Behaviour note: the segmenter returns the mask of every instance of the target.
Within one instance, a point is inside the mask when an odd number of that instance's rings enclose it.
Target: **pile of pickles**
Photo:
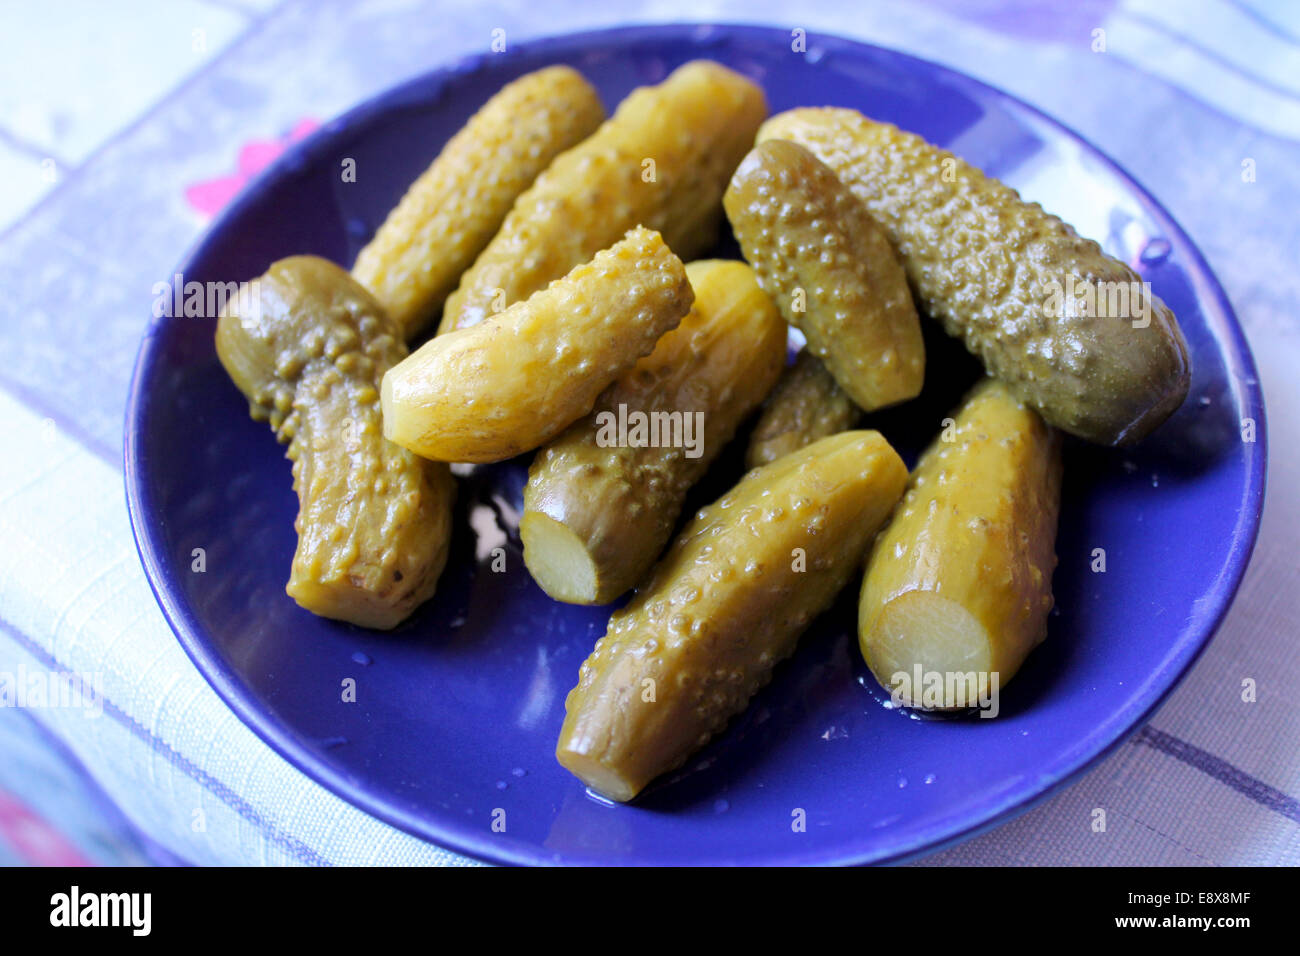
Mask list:
[[[806,629],[852,579],[860,580],[859,647],[876,678],[897,692],[899,674],[961,674],[980,686],[1004,686],[1047,632],[1061,481],[1061,431],[1107,446],[1139,441],[1183,403],[1189,383],[1189,354],[1173,314],[1145,290],[1141,323],[1100,310],[1049,309],[1047,288],[1141,282],[1129,268],[1014,191],[923,139],[845,108],[800,108],[771,117],[761,88],[713,61],[694,61],[628,96],[608,119],[596,91],[577,71],[558,65],[516,79],[485,104],[414,183],[350,270],[309,255],[273,263],[253,304],[232,305],[218,318],[216,349],[233,382],[286,446],[301,507],[287,593],[308,611],[371,628],[393,628],[432,595],[446,563],[456,488],[449,464],[495,462],[534,451],[520,527],[527,569],[554,600],[605,605],[634,590],[580,669],[556,748],[559,762],[598,793],[625,802],[694,753],[741,711]],[[859,428],[863,414],[916,398],[925,381],[924,312],[983,361],[987,373],[910,471],[880,432]],[[745,477],[673,536],[688,492],[751,418]],[[679,442],[606,441],[606,422],[633,414],[664,423],[700,422],[693,454]],[[728,225],[746,261],[700,260]],[[902,704],[952,709],[963,701],[904,696]],[[791,366],[785,362],[790,327],[807,343]]]

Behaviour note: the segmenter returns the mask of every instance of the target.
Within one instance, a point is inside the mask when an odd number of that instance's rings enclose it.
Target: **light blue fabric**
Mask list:
[[[403,78],[486,47],[496,27],[510,40],[635,21],[688,20],[764,22],[847,35],[938,61],[1007,89],[1067,123],[1119,161],[1165,204],[1207,255],[1245,325],[1260,365],[1269,413],[1271,465],[1263,533],[1242,591],[1220,635],[1150,727],[1074,786],[1018,820],[925,862],[1095,864],[1300,863],[1300,657],[1295,650],[1300,607],[1297,487],[1300,483],[1300,273],[1294,262],[1300,243],[1300,22],[1295,5],[1248,0],[1082,0],[1058,5],[955,0],[819,3],[655,1],[623,13],[617,5],[393,2],[349,4],[239,0],[112,4],[53,0],[0,11],[7,48],[26,49],[19,66],[0,69],[0,423],[0,674],[75,672],[90,679],[89,706],[31,707],[138,829],[181,858],[199,863],[466,863],[380,823],[323,790],[270,751],[218,700],[177,645],[142,576],[125,515],[120,458],[123,398],[155,283],[164,278],[205,225],[194,188],[234,175],[242,143],[280,140],[305,117],[323,121]],[[89,808],[67,787],[25,788],[24,802],[69,832]],[[13,773],[33,752],[0,734],[0,789],[15,790]],[[1258,702],[1242,703],[1239,688],[1247,676],[1258,682]],[[1091,810],[1107,808],[1107,833],[1090,832]]]

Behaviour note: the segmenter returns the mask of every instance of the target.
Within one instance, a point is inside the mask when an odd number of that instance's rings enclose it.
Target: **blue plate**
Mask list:
[[[240,717],[285,758],[348,801],[414,834],[478,857],[510,863],[842,863],[898,860],[971,835],[1029,806],[1095,762],[1141,725],[1192,664],[1226,611],[1248,561],[1260,515],[1265,469],[1263,408],[1252,359],[1221,288],[1184,232],[1142,188],[1075,134],[1002,92],[925,61],[843,39],[809,36],[806,55],[792,52],[790,32],[755,26],[627,28],[538,41],[427,74],[355,109],[291,151],[238,198],[179,269],[188,281],[249,279],[286,254],[315,253],[347,265],[409,184],[470,115],[508,80],[551,63],[569,63],[587,75],[611,107],[635,86],[658,81],[685,60],[706,56],[762,83],[774,112],[801,105],[842,105],[919,132],[1037,199],[1141,271],[1180,318],[1195,364],[1190,397],[1169,422],[1137,450],[1113,451],[1069,443],[1050,636],[1004,693],[997,720],[918,720],[888,708],[860,660],[853,637],[856,586],[808,631],[798,651],[743,715],[681,772],[657,783],[632,806],[614,806],[588,793],[553,760],[565,699],[609,612],[554,604],[533,584],[522,564],[516,527],[527,458],[481,468],[462,478],[453,553],[435,599],[394,633],[375,633],[313,617],[283,593],[295,541],[289,463],[265,426],[254,422],[215,358],[212,319],[156,319],[141,346],[127,413],[126,476],[131,518],[144,567],[166,616],[199,669]],[[908,457],[926,443],[978,369],[959,347],[931,332],[927,394],[872,421]],[[739,449],[731,448],[698,491],[693,505],[719,494],[739,472]],[[344,157],[356,159],[357,182],[340,181]],[[494,548],[506,550],[506,572],[490,570]],[[205,548],[206,571],[192,572],[192,549]],[[1096,548],[1106,550],[1106,573],[1090,570]],[[1242,419],[1254,419],[1256,442],[1242,441]],[[355,679],[356,702],[343,702],[341,684]]]

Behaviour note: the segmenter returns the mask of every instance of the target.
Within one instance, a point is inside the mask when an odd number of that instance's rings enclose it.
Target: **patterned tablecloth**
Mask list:
[[[1280,0],[1064,0],[1057,4],[984,0],[881,0],[792,4],[761,0],[656,0],[633,7],[576,2],[308,2],[304,0],[4,0],[0,10],[0,346],[0,682],[65,671],[97,676],[99,692],[84,707],[0,706],[0,862],[471,863],[390,828],[331,795],[276,756],[225,708],[186,658],[154,603],[133,547],[122,494],[122,420],[129,375],[157,281],[164,280],[210,218],[288,143],[344,109],[410,75],[485,48],[498,27],[512,40],[634,21],[748,21],[842,34],[933,59],[1009,90],[1072,126],[1131,171],[1190,231],[1227,289],[1259,362],[1269,413],[1271,469],[1262,536],[1235,607],[1203,658],[1151,724],[1075,785],[1015,821],[922,862],[1089,864],[1295,864],[1300,862],[1300,627],[1300,501],[1300,268],[1300,6]],[[1095,807],[1108,809],[1105,834],[1088,826]],[[1242,680],[1257,681],[1257,700],[1242,701]]]

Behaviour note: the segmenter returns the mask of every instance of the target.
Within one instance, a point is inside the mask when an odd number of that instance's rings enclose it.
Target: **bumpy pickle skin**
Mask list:
[[[385,375],[382,384],[383,427],[386,438],[431,460],[478,463],[499,461],[543,445],[591,410],[601,392],[654,348],[660,336],[679,325],[694,299],[683,265],[656,233],[638,226],[623,239],[539,293],[476,326],[435,337]]]
[[[919,137],[843,108],[806,108],[781,113],[764,124],[758,139],[784,139],[802,144],[835,171],[885,229],[899,253],[919,303],[1022,399],[1037,409],[1048,423],[1089,441],[1105,445],[1128,445],[1146,436],[1182,404],[1190,382],[1190,361],[1185,341],[1171,311],[1141,283],[1138,275],[1040,206],[1022,201],[1017,192]],[[1091,316],[1086,304],[1091,296],[1097,303]]]
[[[804,148],[789,142],[774,140],[758,144],[740,163],[724,197],[724,207],[746,259],[756,268],[761,286],[772,296],[787,321],[804,332],[809,351],[824,363],[842,389],[866,412],[916,397],[924,381],[925,352],[920,323],[904,273],[884,231],[834,173]]]
[[[782,375],[769,397],[751,434],[746,454],[747,468],[760,467],[822,438],[853,428],[863,412],[838,385],[823,363],[806,348],[800,351],[794,362]]]
[[[698,481],[744,419],[756,408],[776,382],[785,359],[786,326],[747,265],[739,262],[711,260],[688,263],[685,271],[695,294],[694,306],[678,327],[663,336],[653,350],[602,394],[591,414],[578,421],[539,453],[530,470],[520,528],[526,565],[542,589],[556,600],[581,604],[607,604],[640,582],[668,542],[689,488]],[[620,419],[628,425],[626,444],[618,444],[617,424]]]
[[[475,325],[507,306],[523,300],[616,241],[627,230],[640,225],[660,232],[670,248],[687,261],[713,246],[721,216],[721,197],[731,174],[750,146],[768,108],[762,92],[753,82],[715,63],[695,60],[677,69],[660,84],[634,90],[594,135],[558,157],[519,198],[500,229],[448,299],[439,332]]]
[[[995,379],[986,379],[971,392],[947,432],[940,435],[918,462],[898,509],[873,546],[860,594],[859,635],[863,656],[879,682],[908,706],[953,709],[979,705],[980,697],[1004,689],[1031,650],[1044,639],[1052,603],[1051,579],[1056,563],[1054,547],[1059,510],[1062,466],[1060,435]],[[930,673],[944,678],[942,695],[925,691]]]
[[[582,666],[578,685],[570,692],[557,749],[557,760],[593,789],[617,801],[629,801],[656,777],[679,766],[736,715],[769,679],[774,665],[792,652],[803,629],[831,603],[857,569],[872,538],[900,496],[907,478],[904,463],[879,433],[855,430],[826,438],[750,473],[726,495],[705,509],[687,526],[630,603],[611,617],[607,632]]]
[[[299,536],[286,591],[302,607],[318,615],[378,629],[394,628],[433,593],[447,559],[455,486],[447,465],[425,461],[382,438],[378,385],[383,374],[407,354],[397,328],[373,297],[341,268],[315,256],[297,256],[277,261],[257,282],[253,305],[241,314],[242,301],[219,316],[216,335],[217,354],[233,382],[248,399],[253,418],[267,421],[287,450],[300,507],[294,524]]]
[[[598,93],[578,72],[566,66],[552,66],[527,74],[501,88],[448,143],[427,170],[416,180],[358,256],[351,274],[378,298],[408,340],[422,332],[437,315],[464,272],[496,233],[516,200],[557,155],[589,136],[606,117]]]

